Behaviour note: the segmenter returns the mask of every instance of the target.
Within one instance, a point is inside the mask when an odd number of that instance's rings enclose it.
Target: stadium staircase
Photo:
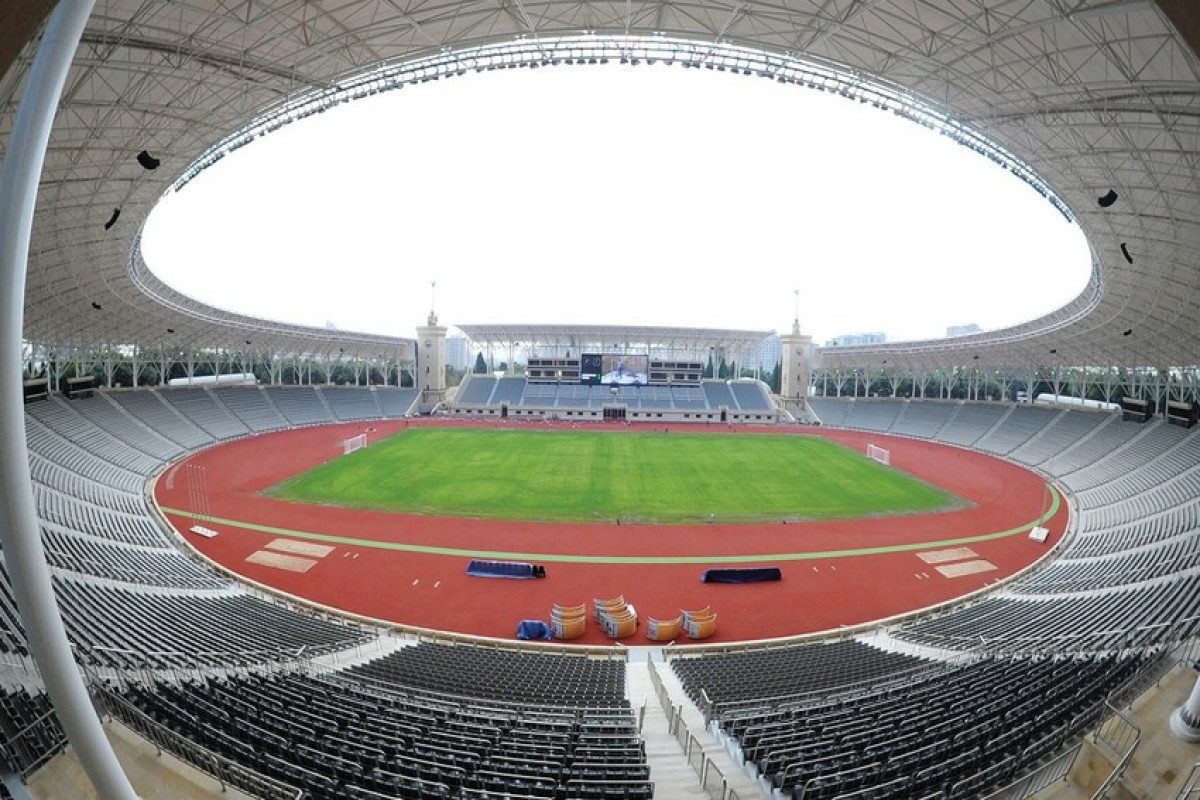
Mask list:
[[[662,651],[656,648],[631,648],[626,669],[629,698],[634,708],[644,708],[642,734],[657,798],[709,798],[705,785],[715,792],[713,796],[753,800],[770,798],[770,794],[730,754],[722,740],[707,729],[701,712],[687,697],[676,675],[663,660]],[[721,790],[722,786],[729,788],[728,796]]]

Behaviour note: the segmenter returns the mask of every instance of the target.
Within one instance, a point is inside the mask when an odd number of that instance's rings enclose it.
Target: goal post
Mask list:
[[[344,455],[347,455],[357,450],[367,447],[367,436],[365,433],[343,440]]]
[[[867,456],[873,460],[885,465],[890,465],[890,451],[884,448],[871,444],[867,444]]]

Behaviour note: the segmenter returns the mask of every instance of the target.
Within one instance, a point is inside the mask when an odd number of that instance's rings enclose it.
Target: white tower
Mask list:
[[[798,309],[798,288],[795,292],[796,298],[796,311],[791,333],[780,337],[782,354],[781,358],[782,368],[780,391],[789,410],[800,419],[798,412],[807,413],[807,400],[811,379],[811,336],[801,333]]]
[[[416,328],[417,344],[415,386],[420,391],[419,413],[428,414],[441,402],[445,399],[446,389],[446,375],[447,327],[438,325],[437,316],[431,300],[431,309],[426,325]],[[431,291],[437,287],[434,281],[431,285]]]

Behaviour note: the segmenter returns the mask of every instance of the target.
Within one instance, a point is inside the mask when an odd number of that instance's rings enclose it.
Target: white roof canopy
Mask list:
[[[215,309],[168,289],[141,268],[137,247],[140,228],[156,199],[216,144],[262,115],[314,92],[331,91],[378,65],[442,56],[482,44],[578,35],[655,37],[736,45],[828,63],[882,83],[965,125],[1028,166],[1084,227],[1094,252],[1095,270],[1085,292],[1060,311],[1020,327],[941,341],[823,350],[825,365],[878,366],[883,359],[917,368],[974,360],[992,364],[1061,363],[1167,367],[1200,364],[1200,59],[1163,11],[1190,5],[1182,0],[1033,0],[983,3],[960,0],[829,0],[782,3],[559,0],[465,0],[403,5],[384,0],[316,4],[291,0],[171,3],[110,0],[97,4],[77,53],[49,146],[34,223],[25,311],[25,338],[52,345],[136,344],[151,347],[256,349],[396,357],[411,341],[267,322]],[[33,51],[28,43],[0,80],[0,142],[6,142]],[[143,149],[162,163],[149,171],[136,158]],[[1112,189],[1118,198],[1106,208],[1097,202]],[[10,31],[0,54],[17,50]]]

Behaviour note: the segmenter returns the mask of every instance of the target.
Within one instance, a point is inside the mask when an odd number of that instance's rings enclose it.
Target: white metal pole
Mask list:
[[[1170,728],[1176,737],[1188,742],[1200,742],[1200,678],[1198,678],[1187,701],[1170,716]]]
[[[93,0],[61,0],[49,17],[18,108],[0,175],[0,443],[0,542],[29,645],[65,733],[100,798],[104,800],[133,800],[137,797],[110,746],[73,656],[54,594],[41,540],[28,461],[21,387],[21,349],[27,261],[37,189],[55,113],[75,51],[93,4]]]

